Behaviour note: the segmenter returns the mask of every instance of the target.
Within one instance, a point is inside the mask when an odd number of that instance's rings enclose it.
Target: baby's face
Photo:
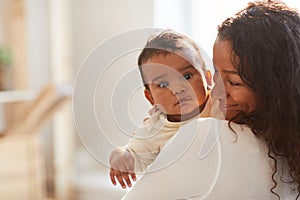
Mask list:
[[[198,109],[200,113],[199,106],[205,102],[207,95],[206,86],[203,82],[202,77],[198,70],[182,57],[174,54],[169,54],[167,55],[162,55],[154,56],[142,65],[142,69],[145,82],[148,83],[150,91],[145,89],[145,95],[151,104],[159,106],[163,111],[165,113],[180,119],[175,119],[172,121],[181,121],[179,116],[188,114]]]

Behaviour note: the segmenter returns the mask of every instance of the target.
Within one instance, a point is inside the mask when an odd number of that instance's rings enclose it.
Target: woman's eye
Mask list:
[[[228,80],[229,84],[233,86],[237,86],[242,85],[240,83],[230,80]]]
[[[215,66],[214,68],[214,72],[215,74],[220,72],[218,70]]]
[[[191,79],[193,75],[191,74],[187,74],[182,77],[186,80],[187,80]]]
[[[161,82],[157,85],[159,85],[159,87],[163,88],[168,86],[170,84],[167,82]]]

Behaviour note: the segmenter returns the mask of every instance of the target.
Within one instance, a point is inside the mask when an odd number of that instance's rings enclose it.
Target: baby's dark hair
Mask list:
[[[180,56],[192,64],[196,69],[199,65],[202,70],[206,70],[205,64],[202,58],[199,46],[191,39],[187,36],[183,34],[168,29],[163,31],[156,35],[151,36],[147,41],[145,46],[140,54],[138,58],[138,64],[143,83],[146,89],[150,89],[148,85],[145,81],[142,68],[142,65],[154,56],[162,55],[165,56],[173,54]],[[189,54],[192,54],[192,52],[195,52],[195,55],[187,55],[184,51],[189,49],[193,49],[194,51],[190,51],[189,50]],[[197,64],[197,66],[194,65]]]
[[[247,124],[253,131],[256,135],[264,138],[269,148],[269,156],[274,160],[275,166],[274,172],[272,178],[275,184],[271,191],[275,194],[273,191],[277,184],[274,177],[278,169],[278,159],[287,161],[290,176],[294,182],[298,187],[298,198],[300,190],[300,19],[299,12],[287,6],[281,1],[260,1],[249,3],[247,8],[243,9],[234,16],[224,21],[218,28],[218,36],[220,40],[226,40],[231,42],[233,51],[232,53],[238,56],[239,62],[237,63],[232,60],[237,70],[239,75],[248,88],[253,91],[263,105],[250,114],[245,113],[241,113],[234,117],[231,121]]]

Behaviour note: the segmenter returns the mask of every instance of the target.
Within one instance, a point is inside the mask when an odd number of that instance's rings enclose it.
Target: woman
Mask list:
[[[220,108],[226,110],[226,118],[237,123],[247,124],[255,134],[264,139],[270,151],[269,156],[273,159],[275,167],[273,175],[277,174],[279,161],[285,160],[287,170],[291,178],[291,181],[298,183],[298,192],[300,181],[300,22],[299,13],[279,3],[261,3],[251,4],[235,16],[224,21],[222,25],[218,27],[218,36],[214,46],[214,64],[217,71],[217,76],[221,77],[224,83],[225,90],[225,94],[215,94],[220,103]]]
[[[149,169],[150,172],[142,177],[123,199],[298,199],[300,188],[300,68],[300,14],[282,3],[270,2],[253,2],[234,16],[224,21],[218,28],[218,35],[214,45],[213,61],[216,69],[215,79],[216,83],[212,96],[218,100],[219,107],[225,114],[225,118],[230,121],[223,126],[223,121],[212,119],[208,119],[189,124],[177,134],[173,141],[164,148],[157,159]],[[176,155],[176,151],[182,153]]]

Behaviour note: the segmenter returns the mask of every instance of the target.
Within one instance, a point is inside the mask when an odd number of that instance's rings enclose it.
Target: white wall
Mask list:
[[[191,36],[193,27],[192,24],[192,10],[193,4],[192,0],[153,0],[154,4],[154,26],[158,28],[169,29],[173,29],[179,32],[181,32]]]
[[[27,78],[28,84],[28,88],[33,89],[39,89],[50,81],[50,70],[49,39],[49,27],[48,4],[48,0],[25,0],[26,14],[27,30],[26,34],[27,38],[27,67],[28,65],[27,72],[28,76]]]
[[[134,29],[153,26],[153,0],[128,0],[124,1],[116,0],[73,0],[72,2],[73,44],[73,54],[75,67],[78,68],[90,51],[103,41],[117,34]]]

